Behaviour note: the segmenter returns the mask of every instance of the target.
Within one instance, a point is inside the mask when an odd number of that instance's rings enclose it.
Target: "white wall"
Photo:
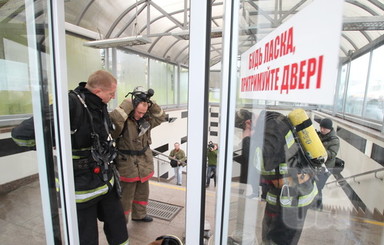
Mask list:
[[[0,185],[4,184],[33,175],[38,173],[38,168],[36,152],[34,151],[31,151],[18,154],[2,157],[0,159],[0,169],[2,169],[2,173],[0,175]]]
[[[152,142],[151,149],[155,149],[163,145],[168,144],[170,149],[163,154],[169,155],[171,150],[174,148],[174,143],[177,142],[181,143],[181,138],[187,136],[187,117],[181,119],[181,113],[187,110],[185,109],[178,110],[166,111],[170,118],[177,118],[174,122],[170,123],[169,122],[165,122],[160,125],[156,127],[152,130]],[[158,164],[159,166],[159,174],[161,177],[164,173],[168,172],[168,179],[174,176],[174,171],[168,163],[157,164],[156,158],[154,159],[155,167],[155,177],[158,177]],[[188,145],[187,142],[180,145],[179,147],[187,153],[187,149]],[[169,161],[167,157],[159,156],[163,159]],[[186,171],[188,167],[184,167],[182,171]]]
[[[36,152],[34,151],[31,151],[8,156],[0,157],[0,169],[2,170],[0,176],[0,185],[8,183],[13,181],[19,179],[30,176],[38,172],[38,168]],[[10,133],[0,133],[0,139],[12,138]],[[2,146],[6,148],[8,146]]]

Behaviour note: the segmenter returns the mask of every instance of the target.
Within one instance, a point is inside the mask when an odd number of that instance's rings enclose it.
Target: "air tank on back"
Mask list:
[[[296,109],[288,114],[288,118],[296,130],[297,135],[302,146],[306,154],[311,160],[314,163],[319,166],[325,163],[327,159],[327,153],[315,129],[312,124],[311,120],[303,109]]]

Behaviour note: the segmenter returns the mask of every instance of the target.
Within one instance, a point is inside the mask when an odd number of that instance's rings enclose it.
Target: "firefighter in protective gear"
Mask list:
[[[97,220],[104,222],[104,230],[109,244],[128,244],[128,233],[122,206],[117,191],[116,185],[118,181],[115,174],[113,160],[116,155],[116,150],[110,132],[113,126],[108,114],[107,108],[107,104],[115,95],[117,82],[113,75],[100,69],[89,76],[87,83],[83,82],[73,91],[69,92],[69,99],[71,134],[73,165],[79,234],[80,244],[89,245],[98,245],[98,233]],[[28,144],[34,141],[33,122],[32,118],[25,121],[11,132],[16,143],[25,142],[29,140]]]
[[[332,120],[329,118],[323,118],[320,123],[320,130],[318,133],[319,137],[327,152],[328,157],[325,163],[326,169],[324,169],[329,171],[322,171],[317,173],[317,181],[316,181],[318,188],[319,192],[317,198],[315,207],[321,210],[323,209],[322,194],[322,190],[329,177],[335,168],[336,156],[339,150],[340,146],[340,141],[332,124]]]
[[[112,134],[114,138],[117,138],[117,146],[119,150],[119,154],[116,160],[118,170],[119,170],[122,189],[122,202],[126,219],[128,223],[130,213],[133,221],[151,222],[153,218],[147,215],[147,209],[149,193],[149,179],[153,176],[154,172],[153,156],[150,148],[151,140],[151,129],[159,125],[165,121],[165,114],[161,107],[148,99],[144,92],[132,98],[125,99],[117,108],[110,113],[110,115],[116,127]],[[135,89],[134,93],[138,94]]]
[[[266,205],[262,225],[262,236],[263,244],[276,244],[280,245],[285,244],[293,245],[298,243],[303,227],[307,211],[309,208],[318,192],[314,178],[314,173],[307,161],[299,143],[294,134],[293,129],[286,116],[276,112],[266,111],[264,117],[259,116],[259,120],[258,124],[263,123],[262,127],[258,126],[258,128],[264,128],[264,133],[261,137],[263,143],[256,147],[255,153],[255,157],[261,164],[261,173],[269,185],[266,197]]]

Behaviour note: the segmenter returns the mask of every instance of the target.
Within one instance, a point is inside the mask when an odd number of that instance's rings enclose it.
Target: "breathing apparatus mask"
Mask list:
[[[117,155],[117,151],[115,141],[113,140],[103,141],[99,139],[99,135],[95,133],[91,133],[91,142],[92,140],[91,152],[93,159],[100,164],[107,163],[112,163],[114,159],[115,159]]]
[[[146,102],[149,104],[149,108],[153,104],[151,100],[150,99],[154,94],[154,90],[152,89],[148,89],[146,92],[142,86],[137,86],[133,91],[128,93],[125,97],[127,97],[130,95],[131,95],[131,99],[134,106],[136,108],[139,103],[142,102]]]

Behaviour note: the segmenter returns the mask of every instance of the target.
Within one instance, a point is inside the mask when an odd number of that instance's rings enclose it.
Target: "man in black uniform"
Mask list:
[[[263,126],[264,130],[259,136],[262,140],[259,144],[255,144],[256,147],[254,159],[259,159],[261,163],[261,174],[269,185],[267,189],[266,198],[266,203],[262,225],[262,237],[263,245],[295,245],[299,242],[304,225],[308,209],[312,205],[318,192],[314,176],[314,170],[308,159],[306,158],[299,142],[294,134],[293,128],[289,121],[288,117],[280,113],[273,111],[265,111],[264,117],[259,117],[259,123]]]
[[[110,132],[113,128],[107,109],[107,104],[115,95],[117,84],[116,78],[108,72],[99,70],[89,76],[87,83],[83,82],[73,91],[69,92],[69,102],[71,125],[71,130],[72,152],[77,210],[80,244],[87,245],[98,245],[98,234],[97,219],[104,222],[104,231],[109,244],[128,244],[128,233],[123,210],[116,187],[119,181],[116,177],[117,173],[113,161],[116,155],[116,150]],[[12,136],[17,144],[31,146],[27,141],[34,142],[33,117],[23,122],[17,127],[13,129]]]

